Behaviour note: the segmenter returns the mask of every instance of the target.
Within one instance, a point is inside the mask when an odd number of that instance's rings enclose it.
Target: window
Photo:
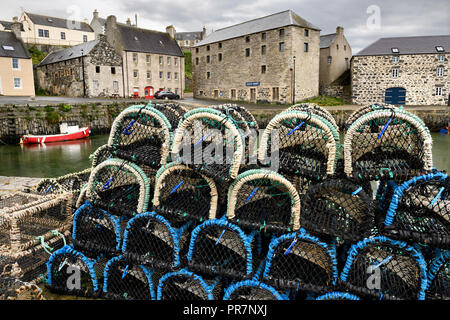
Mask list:
[[[206,78],[209,79],[210,79],[210,72],[207,72],[206,74]]]
[[[169,57],[167,57],[167,65],[170,65],[171,63],[171,58]]]
[[[236,89],[231,89],[231,99],[236,99]]]
[[[266,65],[262,65],[261,68],[261,73],[264,74],[266,73]]]
[[[261,48],[261,54],[264,55],[266,54],[266,45],[262,45]]]
[[[199,58],[197,57],[196,56],[195,61],[196,65],[200,64],[199,63]]]
[[[151,63],[151,57],[148,53],[146,56],[146,63]]]
[[[207,45],[207,51],[210,51],[210,45]]]
[[[3,49],[7,51],[14,51],[15,50],[14,47],[6,45],[2,45]]]
[[[96,66],[96,73],[100,73],[100,66]]]
[[[245,51],[245,56],[248,57],[250,56],[250,48],[246,48]]]
[[[279,99],[279,89],[278,87],[274,87],[273,89],[272,87],[272,100],[274,101],[278,101]]]
[[[138,70],[134,70],[133,73],[134,78],[137,78],[138,76]]]
[[[394,78],[398,78],[399,74],[399,70],[398,68],[394,68],[393,70],[392,68],[392,77]]]
[[[199,48],[196,48],[195,51],[197,54],[199,52]]]
[[[393,56],[392,59],[393,64],[394,63],[398,63],[399,61],[399,56]]]
[[[280,42],[279,45],[279,50],[280,52],[284,52],[285,50],[285,46],[284,42]]]
[[[209,55],[205,58],[208,58],[206,59],[208,64],[209,62],[210,64],[210,56]]]
[[[266,40],[267,36],[267,35],[264,31],[261,35],[261,39],[264,40]]]
[[[159,56],[159,64],[162,65],[163,65],[163,57],[161,56]]]
[[[308,49],[309,46],[308,43],[304,43],[304,52],[308,52],[309,47]]]
[[[147,79],[151,79],[151,72],[149,71],[146,72]]]
[[[21,84],[21,78],[14,78],[14,88],[19,89],[22,87]]]
[[[280,29],[279,31],[279,35],[280,37],[285,35],[285,29]]]
[[[163,72],[159,72],[159,78],[162,79],[163,79]]]
[[[221,49],[222,47],[222,43],[220,43],[222,42],[218,43],[218,48]]]
[[[93,80],[93,88],[97,90],[99,89],[99,84],[98,80]]]
[[[346,45],[344,45],[344,51],[346,51]]]
[[[19,70],[19,59],[17,58],[12,58],[12,68],[17,70],[18,68]]]
[[[133,52],[132,57],[133,62],[137,63],[138,61],[138,54],[136,53],[134,53]]]
[[[395,47],[396,48],[391,48],[391,51],[394,53],[399,53],[399,49]]]
[[[167,72],[167,79],[170,80],[171,78],[171,72]]]
[[[438,96],[442,96],[442,87],[436,87],[435,91],[435,95]]]
[[[250,36],[246,36],[245,40],[247,43],[250,42]]]
[[[444,73],[444,68],[442,67],[438,67],[437,70],[437,76],[439,77],[443,77]]]
[[[61,32],[61,39],[64,40],[66,39],[66,35],[65,32]]]
[[[336,44],[336,49],[339,50],[339,44]]]
[[[436,50],[439,52],[444,52],[444,48],[441,46],[436,46]]]
[[[175,72],[174,75],[174,79],[177,80],[178,80],[178,72]]]
[[[119,88],[119,84],[118,81],[113,81],[113,90],[116,92],[118,92]]]
[[[438,57],[438,61],[441,62],[443,62],[445,59],[444,55],[439,55]]]
[[[111,67],[111,74],[116,74],[116,70],[115,67]]]
[[[83,42],[87,42],[88,40],[87,35],[83,35]]]
[[[38,36],[40,37],[44,37],[44,30],[42,29],[38,29]]]
[[[218,61],[222,61],[222,53],[219,53],[218,56]]]
[[[175,94],[178,94],[178,88],[175,88]]]
[[[189,41],[187,40],[185,40],[185,45],[188,46],[189,45]]]
[[[304,36],[307,37],[309,36],[309,31],[310,30],[306,29],[304,31]]]
[[[178,58],[174,58],[174,65],[177,66],[178,66]]]
[[[327,59],[328,64],[331,64],[332,62],[332,57],[330,56],[328,56],[328,61]]]

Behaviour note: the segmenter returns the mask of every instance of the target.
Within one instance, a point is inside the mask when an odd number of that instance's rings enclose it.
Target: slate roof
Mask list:
[[[176,35],[176,40],[183,40],[181,41],[190,40],[202,40],[202,31],[196,31],[194,32],[177,32]]]
[[[78,58],[82,56],[82,49],[83,51],[83,56],[88,55],[93,48],[98,44],[99,40],[94,40],[81,44],[57,51],[52,52],[43,59],[39,65],[40,66],[51,64],[68,60]]]
[[[285,11],[281,12],[255,19],[217,30],[212,33],[205,39],[196,44],[195,46],[201,46],[207,44],[230,39],[240,37],[246,35],[274,29],[287,26],[293,25],[320,31],[320,29],[314,25],[299,16],[289,9]]]
[[[331,34],[320,36],[320,48],[328,48],[331,44],[337,35],[338,34],[335,33]]]
[[[392,48],[398,48],[399,50],[398,54],[435,54],[440,53],[436,50],[436,46],[443,46],[445,54],[450,52],[450,35],[442,35],[440,36],[426,36],[404,37],[381,38],[376,41],[364,49],[358,52],[355,56],[387,55],[393,55]]]
[[[0,24],[4,27],[5,30],[11,30],[11,26],[13,22],[9,21],[4,21],[0,20]],[[21,31],[24,31],[23,25],[22,24]]]
[[[68,27],[71,26],[75,24],[72,24],[73,20],[53,17],[42,15],[29,13],[25,12],[32,22],[39,25],[56,27],[59,28],[72,29]],[[87,32],[94,32],[93,30],[88,23],[77,21],[76,22],[79,23],[79,26],[76,30]]]
[[[22,58],[27,59],[31,58],[28,50],[25,46],[23,42],[15,37],[14,33],[7,31],[0,31],[0,57],[5,57]],[[14,48],[14,50],[5,50],[2,46],[10,46]]]
[[[168,33],[128,26],[126,25],[117,24],[117,29],[120,35],[122,44],[125,51],[136,52],[145,52],[149,53],[170,55],[183,57],[184,55],[174,38],[173,40]]]

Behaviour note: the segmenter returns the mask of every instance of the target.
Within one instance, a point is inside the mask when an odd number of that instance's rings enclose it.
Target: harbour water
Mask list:
[[[108,135],[96,135],[87,139],[75,141],[42,145],[4,145],[0,146],[0,176],[45,177],[55,177],[83,170],[91,166],[91,162],[88,157],[99,147],[107,143],[108,139]],[[433,141],[433,161],[436,169],[450,171],[450,135],[442,135],[439,133],[432,133]]]

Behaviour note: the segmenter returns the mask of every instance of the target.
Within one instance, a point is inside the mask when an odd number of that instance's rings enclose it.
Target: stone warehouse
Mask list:
[[[352,57],[351,65],[352,99],[354,104],[368,104],[376,102],[382,102],[401,105],[445,105],[449,104],[450,84],[449,66],[450,52],[450,35],[442,36],[429,36],[381,38]]]
[[[224,99],[257,102],[269,102],[290,103],[312,97],[317,96],[319,92],[319,61],[320,29],[299,16],[290,10],[288,10],[221,29],[217,30],[195,45],[192,54],[194,97],[199,98]]]
[[[88,97],[124,97],[123,83],[122,58],[107,41],[105,36],[100,36],[99,39],[51,53],[43,59],[41,63],[36,67],[36,77],[38,86],[54,94],[66,96],[77,97],[87,96]]]
[[[184,60],[184,55],[177,43],[175,39],[175,28],[172,26],[167,27],[165,32],[144,29],[118,23],[115,16],[108,16],[106,23],[106,35],[109,42],[115,49],[117,53],[121,55],[123,60],[125,97],[128,97],[137,95],[141,97],[146,96],[148,92],[160,90],[169,90],[177,94],[183,99],[185,83]]]
[[[206,29],[204,26],[203,31],[185,32],[177,32],[175,37],[177,41],[178,44],[183,51],[191,51],[191,47],[195,45],[205,38],[206,38]]]

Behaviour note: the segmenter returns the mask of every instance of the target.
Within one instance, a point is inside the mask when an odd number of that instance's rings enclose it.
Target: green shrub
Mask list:
[[[28,110],[31,111],[36,111],[37,109],[37,108],[32,106],[28,106]]]
[[[344,104],[343,99],[322,95],[323,96],[319,96],[301,101],[301,103],[314,103],[320,106],[337,106],[342,105]]]
[[[63,112],[70,112],[72,110],[72,106],[67,104],[63,104],[59,106],[59,110]]]
[[[53,112],[54,110],[54,108],[50,106],[45,106],[44,109],[45,112],[50,113],[48,112]]]
[[[48,123],[53,124],[55,124],[59,122],[59,115],[58,113],[54,111],[49,111],[51,112],[46,112],[46,116],[45,116]]]

